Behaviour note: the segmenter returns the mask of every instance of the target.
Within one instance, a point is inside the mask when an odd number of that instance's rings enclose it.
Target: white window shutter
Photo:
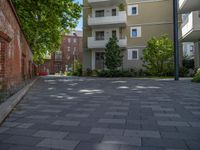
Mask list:
[[[128,49],[128,60],[132,60],[132,49]]]

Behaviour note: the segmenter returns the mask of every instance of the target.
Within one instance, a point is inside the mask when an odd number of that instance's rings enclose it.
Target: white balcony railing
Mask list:
[[[100,7],[113,6],[113,5],[118,4],[122,2],[122,0],[92,0],[88,0],[88,3],[93,7]],[[124,1],[126,0],[123,0]]]
[[[188,39],[193,38],[191,39],[198,38],[200,38],[200,32],[198,37],[197,36],[197,32],[199,32],[200,30],[200,15],[198,11],[194,11],[196,12],[191,12],[188,16],[183,22],[182,24],[181,33],[182,33],[181,36],[182,39],[186,38]]]
[[[88,37],[88,48],[105,48],[107,43],[108,43],[109,39],[101,40],[96,40],[96,38],[94,37]],[[118,45],[122,48],[127,47],[127,38],[122,38],[118,39]]]
[[[118,12],[116,16],[112,16],[96,17],[91,17],[89,14],[88,21],[88,25],[92,26],[103,25],[110,25],[114,24],[123,25],[121,24],[125,25],[127,22],[127,18],[126,11],[121,11],[119,12]]]
[[[179,0],[179,12],[182,13],[188,13],[188,12],[200,10],[199,7],[200,9],[200,0]]]

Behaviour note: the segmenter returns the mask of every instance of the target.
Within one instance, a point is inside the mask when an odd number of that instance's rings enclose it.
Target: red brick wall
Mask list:
[[[1,80],[3,80],[4,84],[4,88],[8,89],[11,87],[16,85],[25,79],[30,78],[32,73],[32,66],[33,62],[32,57],[32,53],[28,44],[21,29],[18,19],[14,10],[13,9],[12,5],[10,4],[9,0],[1,0],[0,3],[0,44],[1,42],[0,55],[1,58],[0,62],[2,67],[0,71],[0,76]]]

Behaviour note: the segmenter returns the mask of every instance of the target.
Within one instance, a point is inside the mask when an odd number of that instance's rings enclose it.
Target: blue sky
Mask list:
[[[82,21],[83,23],[82,17],[79,21],[79,23],[76,29],[77,30],[82,30]],[[83,4],[83,0],[75,0],[75,1],[80,3]]]

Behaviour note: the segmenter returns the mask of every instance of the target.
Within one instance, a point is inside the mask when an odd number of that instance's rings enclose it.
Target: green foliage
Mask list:
[[[172,69],[173,71],[173,44],[171,40],[169,39],[167,35],[162,35],[161,37],[157,38],[154,37],[148,41],[147,46],[144,50],[143,52],[143,56],[144,68],[145,66],[147,70],[150,75],[159,76],[166,76]]]
[[[24,31],[31,47],[34,53],[34,58],[35,62],[39,64],[43,63],[43,60],[48,52],[50,54],[56,51],[59,47],[61,42],[62,34],[70,31],[70,29],[75,28],[78,22],[77,22],[81,15],[81,7],[78,3],[74,3],[73,0],[11,0],[16,8],[18,14]]]
[[[106,65],[108,69],[113,70],[115,70],[122,65],[123,57],[122,52],[121,54],[121,50],[117,43],[118,41],[116,37],[111,37],[113,38],[110,38],[108,43],[106,44],[105,55],[105,65]]]
[[[93,72],[90,68],[87,68],[86,72],[86,76],[92,76]]]
[[[189,70],[185,67],[180,67],[179,70],[179,76],[182,77],[187,77],[189,73]]]
[[[128,70],[106,70],[98,71],[97,74],[99,77],[136,77],[141,76],[139,77],[145,76],[145,74],[143,70],[137,70],[139,71],[132,69]]]
[[[196,82],[200,83],[200,67],[197,71],[197,72],[192,80],[192,82]]]
[[[121,3],[118,5],[119,11],[124,11],[125,9],[125,5],[122,3]]]
[[[81,76],[82,74],[82,64],[77,60],[75,60],[74,64],[73,68],[74,67],[73,75],[77,76]]]
[[[183,66],[188,69],[194,69],[195,65],[194,67],[194,59],[192,59],[184,58],[183,61]]]

